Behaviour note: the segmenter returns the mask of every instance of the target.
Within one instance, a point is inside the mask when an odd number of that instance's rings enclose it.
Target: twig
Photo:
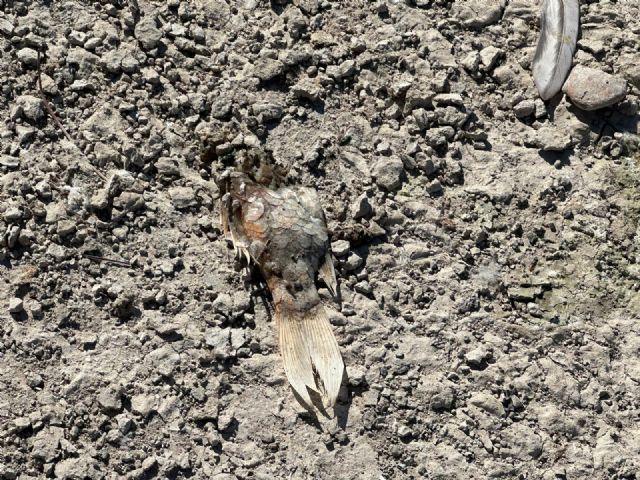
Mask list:
[[[62,132],[70,143],[74,145],[79,152],[84,156],[84,152],[76,145],[72,138],[66,130],[58,117],[55,113],[44,93],[42,86],[41,77],[40,52],[38,49],[37,54],[37,77],[39,93],[45,108],[52,119],[57,126]],[[108,179],[92,164],[85,158],[88,161],[86,162],[91,168],[105,183]]]
[[[120,260],[108,258],[96,255],[88,254],[84,254],[84,257],[88,258],[95,261],[109,263],[120,266],[127,267],[131,268],[131,264],[128,262]]]

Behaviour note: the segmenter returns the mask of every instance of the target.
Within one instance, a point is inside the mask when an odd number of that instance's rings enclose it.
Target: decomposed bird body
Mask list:
[[[283,187],[275,191],[253,181],[245,173],[229,172],[225,180],[221,222],[226,233],[230,235],[235,248],[248,259],[253,260],[259,267],[273,296],[277,333],[286,376],[298,397],[310,407],[316,403],[310,397],[319,394],[325,407],[334,406],[341,384],[344,366],[327,314],[329,308],[322,303],[315,285],[316,273],[320,276],[334,293],[337,285],[330,252],[328,235],[324,215],[316,192],[310,188],[298,187]]]

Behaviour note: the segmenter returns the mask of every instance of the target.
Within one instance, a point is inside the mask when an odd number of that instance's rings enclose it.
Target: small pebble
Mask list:
[[[35,68],[38,64],[38,56],[37,51],[31,48],[26,47],[18,50],[17,55],[19,61],[25,66]]]
[[[23,300],[19,298],[15,297],[14,297],[9,300],[9,312],[13,314],[21,313],[24,309]]]

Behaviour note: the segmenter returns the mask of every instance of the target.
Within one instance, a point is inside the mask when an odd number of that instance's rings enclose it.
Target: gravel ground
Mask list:
[[[127,479],[171,478],[234,479],[640,479],[640,163],[638,130],[640,97],[640,7],[637,0],[584,0],[581,7],[582,31],[567,92],[544,104],[538,97],[529,71],[538,33],[538,4],[533,0],[331,1],[327,0],[57,1],[0,0],[0,397],[0,478]],[[289,182],[317,188],[330,225],[343,302],[333,323],[349,375],[334,419],[314,418],[297,405],[286,382],[273,333],[268,296],[256,273],[244,273],[219,228],[216,177],[241,149],[263,152],[288,171]],[[44,103],[36,80],[40,69]]]

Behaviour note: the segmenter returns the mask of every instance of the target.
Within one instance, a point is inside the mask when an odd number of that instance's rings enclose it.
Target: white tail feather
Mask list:
[[[324,306],[320,304],[308,312],[304,313],[296,312],[276,311],[276,322],[280,347],[286,375],[293,389],[308,406],[313,406],[309,390],[317,392],[321,397],[325,407],[332,407],[336,402],[340,388],[344,371],[344,364]]]

